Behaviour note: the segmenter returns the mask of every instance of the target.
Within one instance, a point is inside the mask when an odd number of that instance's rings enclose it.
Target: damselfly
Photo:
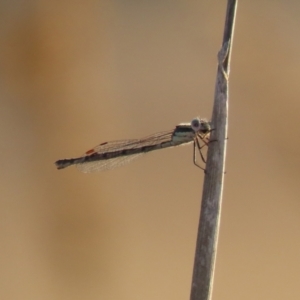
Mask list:
[[[195,165],[202,169],[204,169],[196,162],[196,147],[199,151],[202,159],[205,163],[201,150],[205,145],[207,146],[209,141],[211,129],[211,123],[204,119],[196,118],[189,123],[182,123],[178,125],[172,130],[156,133],[141,139],[133,139],[108,142],[103,143],[87,151],[83,156],[76,158],[64,159],[54,162],[59,170],[75,164],[80,171],[87,173],[106,170],[127,164],[140,156],[151,151],[161,149],[183,145],[193,142],[193,160]],[[203,145],[199,144],[202,140]]]

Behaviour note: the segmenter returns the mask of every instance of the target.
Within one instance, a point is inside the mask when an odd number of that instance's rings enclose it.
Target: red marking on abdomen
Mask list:
[[[96,152],[92,149],[89,150],[84,154],[89,155],[94,153]]]

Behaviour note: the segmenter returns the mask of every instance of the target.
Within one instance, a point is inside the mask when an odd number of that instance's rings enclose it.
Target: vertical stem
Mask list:
[[[228,82],[231,47],[233,39],[233,35],[237,0],[228,0],[226,17],[222,47],[218,56],[218,65],[212,121],[212,127],[211,142],[209,145],[206,168],[206,173],[203,190],[201,210],[197,239],[190,300],[207,300],[211,299],[213,284],[214,272],[218,238],[221,209],[223,186],[225,166],[228,108]]]

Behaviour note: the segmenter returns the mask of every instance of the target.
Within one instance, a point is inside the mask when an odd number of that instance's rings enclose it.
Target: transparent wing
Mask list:
[[[77,164],[76,166],[81,172],[88,173],[103,171],[113,169],[127,164],[131,162],[137,158],[143,155],[143,152],[138,154],[123,156],[121,156],[105,160],[101,160],[89,162],[85,162]]]
[[[109,152],[114,152],[133,149],[141,149],[141,152],[129,155],[122,155],[117,157],[106,159],[97,160],[91,161],[83,161],[76,164],[77,168],[84,173],[88,173],[101,171],[108,170],[127,164],[131,162],[144,154],[143,147],[148,146],[152,146],[159,145],[165,142],[171,141],[173,132],[174,130],[157,133],[141,139],[122,140],[103,143],[86,152],[83,157],[87,157],[96,153],[99,154],[103,154]]]
[[[103,143],[96,146],[92,149],[88,151],[87,151],[85,155],[92,153],[96,153],[97,152],[98,154],[123,150],[140,148],[146,146],[154,145],[169,141],[172,139],[172,135],[174,131],[175,130],[170,130],[168,131],[156,133],[141,139],[133,139],[121,140]]]

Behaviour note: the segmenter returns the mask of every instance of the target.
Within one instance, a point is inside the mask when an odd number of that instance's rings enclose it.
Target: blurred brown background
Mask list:
[[[226,0],[200,1],[16,1],[0,1],[0,68],[1,196],[1,256],[0,299],[27,300],[78,299],[189,299],[196,234],[204,174],[192,164],[192,146],[181,147],[152,153],[125,167],[102,173],[84,175],[72,167],[58,172],[53,164],[56,159],[80,155],[94,145],[108,140],[143,137],[157,131],[171,129],[178,123],[191,120],[195,116],[210,118],[215,84],[217,53],[221,44],[226,6]],[[300,71],[300,1],[255,0],[239,2],[231,65],[229,137],[224,196],[213,299],[300,299],[299,277],[300,273],[300,183],[299,179]]]

